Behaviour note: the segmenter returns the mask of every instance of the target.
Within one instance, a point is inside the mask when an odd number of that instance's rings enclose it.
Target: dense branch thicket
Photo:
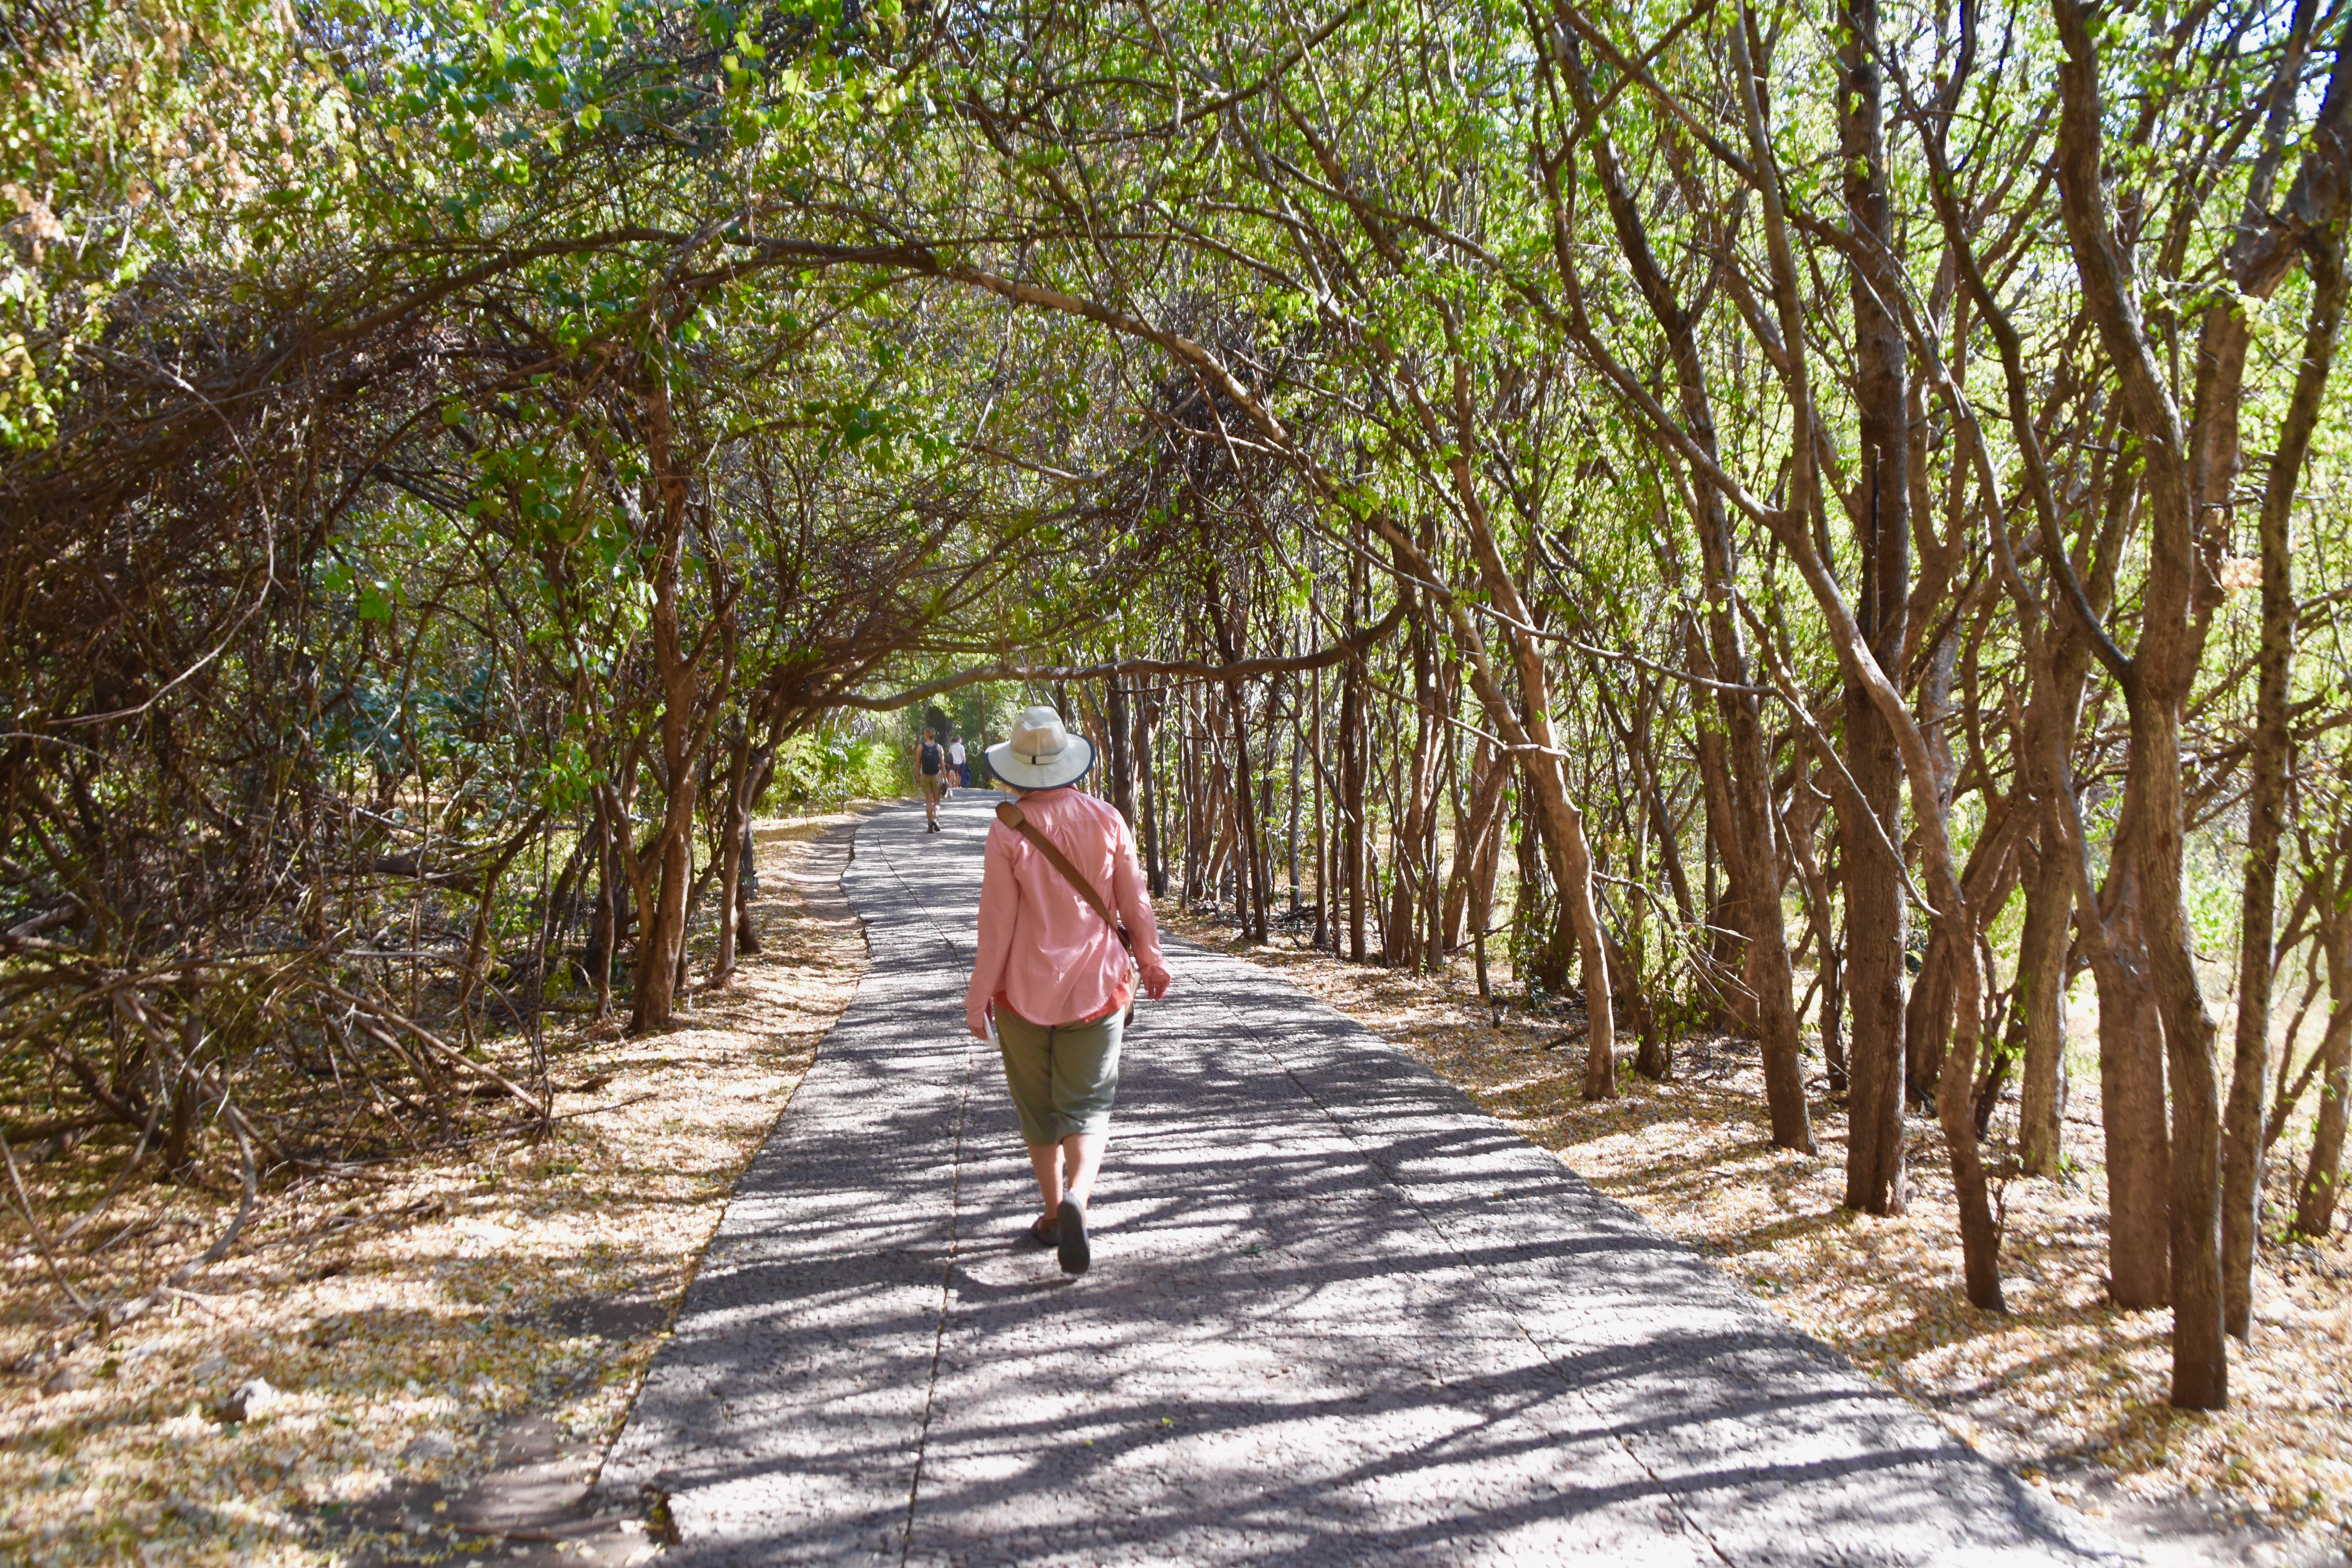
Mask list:
[[[2352,1052],[2352,811],[2347,811],[2343,406],[2333,376],[2352,177],[2352,45],[2340,3],[2019,7],[1497,5],[1419,8],[299,5],[128,14],[58,0],[14,23],[0,563],[0,1022],[10,1145],[102,1147],[120,1173],[268,1181],[546,1114],[545,1019],[572,1011],[652,1028],[733,963],[745,821],[772,788],[824,788],[850,745],[906,740],[880,713],[948,701],[970,741],[1017,693],[1057,701],[1108,744],[1099,785],[1137,824],[1155,889],[1367,962],[1433,969],[1464,955],[1511,1005],[1571,1005],[1596,1098],[1704,1028],[1755,1040],[1775,1142],[1811,1152],[1818,1116],[1845,1118],[1848,1204],[1893,1214],[1910,1202],[1906,1108],[1934,1110],[1960,1202],[1969,1300],[2001,1306],[1998,1184],[2063,1167],[2070,999],[2093,994],[2114,1299],[2175,1310],[2175,1402],[2221,1405],[2265,1230],[2334,1226]],[[701,910],[716,933],[698,978],[685,936]]]

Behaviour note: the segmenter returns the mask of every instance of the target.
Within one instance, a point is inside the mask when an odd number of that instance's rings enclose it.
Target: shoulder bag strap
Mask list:
[[[1025,817],[1015,802],[1004,801],[997,806],[995,815],[1001,823],[1016,832],[1034,847],[1109,927],[1131,957],[1133,946],[1131,936],[1095,887],[1079,871],[1055,843]]]

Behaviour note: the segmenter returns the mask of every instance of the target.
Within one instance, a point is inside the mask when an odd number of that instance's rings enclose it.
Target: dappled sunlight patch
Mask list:
[[[757,835],[764,895],[754,906],[767,951],[745,959],[730,991],[697,997],[676,1027],[632,1039],[606,1031],[550,1043],[557,1122],[542,1142],[494,1142],[382,1165],[365,1180],[311,1184],[275,1197],[230,1255],[152,1311],[55,1355],[57,1293],[33,1259],[19,1258],[0,1296],[0,1363],[22,1369],[0,1385],[0,1558],[62,1566],[108,1561],[208,1564],[322,1563],[403,1520],[379,1517],[388,1489],[406,1481],[460,1487],[487,1465],[495,1424],[529,1407],[545,1408],[568,1437],[604,1444],[615,1434],[735,1183],[856,987],[866,956],[856,922],[795,891],[803,847],[845,816],[761,826]],[[123,1226],[198,1252],[233,1207],[228,1196],[160,1184],[123,1194],[99,1236]],[[161,1260],[136,1244],[82,1258],[78,1242],[68,1263],[96,1289],[110,1263],[126,1283],[152,1277]],[[76,1173],[32,1166],[34,1180],[65,1187]]]
[[[1566,1016],[1494,1010],[1477,995],[1466,964],[1431,977],[1349,963],[1279,941],[1263,949],[1240,945],[1230,927],[1170,909],[1161,918],[1193,940],[1274,969],[1402,1048],[1471,1094],[1492,1115],[1559,1156],[1586,1180],[1709,1258],[1733,1283],[1937,1416],[1948,1428],[2055,1496],[2098,1516],[2114,1489],[2153,1501],[2201,1498],[2235,1515],[2352,1542],[2352,1241],[2266,1247],[2251,1347],[2231,1341],[2233,1408],[2207,1415],[2170,1408],[2169,1311],[2123,1311],[2107,1304],[2105,1197],[2095,1083],[2076,1078],[2065,1128],[2072,1174],[1999,1184],[2007,1314],[1979,1311],[1961,1295],[1958,1231],[1938,1125],[1923,1114],[1906,1120],[1912,1173],[1908,1213],[1883,1219],[1843,1209],[1843,1107],[1818,1095],[1813,1103],[1817,1156],[1772,1148],[1753,1046],[1731,1039],[1678,1046],[1676,1080],[1659,1085],[1621,1070],[1619,1099],[1592,1104],[1580,1098],[1585,1047]],[[2013,1101],[1995,1116],[1992,1154],[2005,1152],[2014,1128]],[[2273,1214],[2291,1213],[2284,1169],[2273,1168]]]

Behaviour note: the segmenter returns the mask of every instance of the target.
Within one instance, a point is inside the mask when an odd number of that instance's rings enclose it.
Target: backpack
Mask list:
[[[940,771],[942,750],[934,742],[924,742],[920,750],[920,771],[927,775],[935,775]]]

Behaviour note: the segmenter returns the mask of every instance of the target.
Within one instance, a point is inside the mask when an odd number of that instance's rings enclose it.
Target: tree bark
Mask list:
[[[1943,1060],[1951,1031],[1954,994],[1948,946],[1931,942],[1920,971],[1912,983],[1905,1014],[1905,1067],[1907,1090],[1912,1100],[1923,1105],[1936,1103]],[[1946,730],[1958,711],[1951,702],[1958,644],[1956,617],[1927,657],[1914,699],[1923,734],[1927,738],[1943,811],[1950,813],[1956,773]],[[1925,482],[1915,468],[1921,454],[1916,439],[1911,449],[1914,520],[1919,516],[1917,489]],[[1923,593],[1933,593],[1935,584],[1924,579],[1913,596],[1915,609]],[[1989,921],[1996,916],[1998,907],[1979,910],[1980,918]],[[1988,835],[1979,835],[1979,853]],[[1969,876],[1974,907],[1974,874]]]
[[[1131,725],[1128,693],[1115,677],[1106,682],[1105,712],[1112,803],[1133,832],[1137,817],[1133,773],[1129,744]]]
[[[1313,839],[1316,876],[1311,946],[1319,951],[1328,942],[1336,951],[1336,908],[1331,901],[1336,880],[1331,874],[1331,847],[1327,829],[1328,816],[1326,792],[1327,757],[1322,673],[1319,668],[1312,672]],[[1310,613],[1320,605],[1310,602]]]
[[[2251,1333],[2252,1268],[2260,1228],[2264,1088],[2267,1082],[2276,892],[2290,758],[2289,708],[2296,621],[2290,533],[2293,503],[2326,393],[2347,294],[2342,229],[2331,225],[2308,247],[2313,293],[2295,386],[2272,462],[2259,516],[2262,627],[2257,661],[2257,700],[2252,759],[2232,1079],[2226,1110],[2222,1200],[2225,1327],[2242,1339]]]
[[[1851,1087],[1842,1029],[1843,973],[1841,947],[1834,930],[1837,911],[1832,892],[1832,879],[1822,868],[1815,841],[1816,826],[1827,804],[1803,779],[1801,762],[1795,795],[1785,816],[1785,826],[1808,902],[1815,955],[1816,985],[1822,997],[1819,1026],[1827,1086],[1832,1095],[1845,1095]]]
[[[696,763],[702,737],[697,733],[698,673],[681,637],[679,579],[688,486],[673,461],[672,423],[667,395],[656,368],[643,403],[651,499],[659,521],[653,540],[651,642],[663,707],[659,727],[665,792],[664,813],[650,856],[658,884],[642,914],[630,1026],[635,1032],[666,1023],[674,1016],[677,973],[683,953],[694,822],[698,795]]]
[[[2045,847],[2033,855],[2026,878],[2026,906],[2018,961],[2016,1005],[2023,1016],[2024,1046],[2020,1085],[2019,1161],[2024,1174],[2045,1177],[2055,1173],[2063,1149],[2063,1121],[2068,1086],[2065,1068],[2067,966],[2074,883],[2052,811],[2045,809],[2040,841]]]
[[[1444,943],[1449,950],[1460,947],[1465,916],[1472,912],[1477,867],[1493,858],[1489,846],[1496,837],[1510,769],[1508,756],[1493,753],[1489,743],[1482,739],[1473,763],[1473,792],[1459,840],[1442,917]]]
[[[1425,901],[1425,887],[1433,872],[1424,857],[1431,797],[1433,734],[1431,715],[1436,702],[1431,679],[1427,631],[1420,618],[1408,612],[1409,635],[1414,668],[1415,698],[1412,749],[1399,783],[1402,799],[1393,816],[1396,826],[1395,877],[1387,927],[1390,938],[1384,958],[1390,967],[1410,970],[1418,966],[1422,956],[1419,910]],[[1411,593],[1410,587],[1401,584],[1400,592]]]
[[[724,816],[716,950],[710,979],[712,986],[725,985],[736,969],[740,879],[744,854],[745,792],[749,780],[751,747],[748,723],[734,742],[726,779],[726,806]]]
[[[2217,1029],[2199,982],[2183,894],[2184,843],[2180,723],[2198,652],[2191,623],[2199,562],[2194,497],[2179,416],[2141,321],[2138,289],[2116,246],[2114,215],[2104,181],[2103,92],[2090,17],[2079,0],[2052,0],[2064,57],[2059,73],[2061,110],[2056,167],[2063,218],[2088,313],[2116,377],[2145,466],[2148,517],[2142,632],[2125,685],[2129,724],[2126,794],[2137,796],[2141,812],[2133,838],[2117,836],[2114,852],[2137,861],[2150,986],[2160,1023],[2172,1104],[2170,1221],[2174,1321],[2172,1404],[2182,1408],[2214,1409],[2228,1404],[2228,1377],[2221,1268],[2221,1120],[2214,1047]]]
[[[1141,831],[1149,890],[1153,897],[1165,897],[1167,890],[1167,876],[1162,853],[1156,752],[1150,722],[1162,698],[1149,695],[1135,706],[1135,752],[1140,760],[1141,809]]]
[[[2320,1049],[2321,1100],[2317,1108],[2312,1148],[2298,1192],[2294,1228],[2302,1236],[2315,1237],[2329,1233],[2341,1187],[2348,1104],[2352,1104],[2352,916],[2339,900],[2352,887],[2338,889],[2336,899],[2321,900],[2320,937],[2329,967],[2330,1015]]]
[[[611,1015],[613,962],[625,931],[623,910],[626,894],[619,872],[620,858],[627,854],[625,817],[616,817],[606,798],[616,792],[600,788],[594,804],[594,830],[598,837],[597,860],[598,893],[593,909],[590,939],[584,957],[586,973],[593,992],[594,1018],[600,1022]]]
[[[1904,333],[1889,305],[1908,284],[1900,275],[1887,183],[1877,0],[1842,0],[1838,45],[1838,121],[1845,203],[1866,260],[1849,263],[1849,299],[1854,324],[1853,392],[1859,429],[1855,507],[1861,576],[1855,611],[1859,628],[1880,668],[1899,674],[1906,638],[1911,541],[1907,367]],[[1890,721],[1851,679],[1845,694],[1847,770],[1860,790],[1861,806],[1841,791],[1837,798],[1845,848],[1851,1089],[1845,1204],[1864,1213],[1904,1213],[1907,1199],[1902,1110],[1905,1071],[1904,984],[1907,926],[1902,869],[1887,850],[1904,842],[1900,795],[1905,771]]]
[[[1287,915],[1294,922],[1301,913],[1300,826],[1304,741],[1302,716],[1297,710],[1297,679],[1294,673],[1289,683],[1291,691],[1289,787],[1285,805],[1286,819],[1284,839],[1286,858],[1287,889]]]
[[[1341,756],[1339,803],[1341,876],[1346,887],[1348,957],[1351,963],[1363,963],[1367,954],[1364,876],[1365,861],[1364,784],[1365,781],[1363,683],[1360,654],[1343,666],[1339,741]],[[1352,633],[1362,587],[1361,560],[1351,557],[1347,621]]]
[[[1180,888],[1180,907],[1187,907],[1203,897],[1203,879],[1207,871],[1208,845],[1202,823],[1210,814],[1205,797],[1208,780],[1202,760],[1200,727],[1192,687],[1180,689],[1180,728],[1178,739],[1179,807],[1181,818],[1183,874]]]
[[[740,845],[732,903],[737,954],[760,954],[763,948],[747,902],[747,892],[756,894],[759,889],[752,825],[754,809],[774,776],[777,741],[772,737],[751,753],[748,773],[741,792],[739,816]]]
[[[1719,727],[1704,714],[1694,714],[1693,741],[1704,820],[1706,948],[1716,1002],[1717,1027],[1752,1037],[1759,1035],[1756,993],[1748,983],[1750,944],[1743,929],[1747,919],[1740,877],[1729,865],[1737,857],[1731,841],[1738,837],[1726,739]],[[1694,673],[1711,679],[1711,670],[1694,644]],[[1733,873],[1718,880],[1718,861]]]

